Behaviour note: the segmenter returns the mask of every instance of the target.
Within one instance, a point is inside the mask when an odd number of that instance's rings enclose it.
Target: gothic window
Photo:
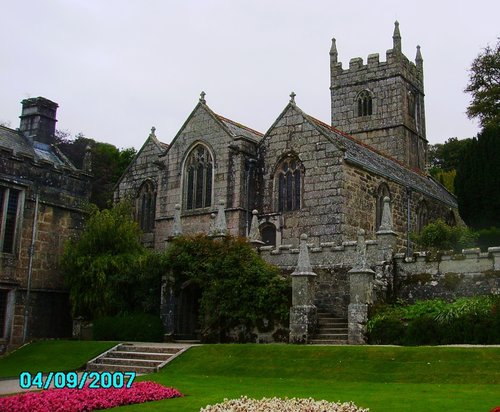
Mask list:
[[[372,98],[370,94],[367,90],[365,90],[360,93],[359,94],[357,99],[358,111],[358,117],[372,116]]]
[[[289,157],[282,161],[282,162],[279,166],[276,173],[278,202],[278,211],[283,212],[288,211],[299,210],[301,207],[301,194],[302,172],[301,164],[295,157]]]
[[[144,233],[152,232],[154,228],[155,218],[156,199],[156,195],[154,185],[151,180],[146,180],[141,186],[138,193],[137,203],[138,219],[139,225],[141,229]]]
[[[11,254],[15,253],[18,230],[20,211],[20,205],[21,191],[15,189],[4,187],[0,187],[0,251],[3,253],[7,253]]]
[[[212,190],[213,168],[213,159],[211,153],[204,145],[199,144],[192,149],[185,162],[185,187],[184,192],[185,208],[189,210],[210,207],[212,203]]]
[[[422,200],[417,208],[417,224],[416,229],[417,233],[420,233],[424,227],[428,224],[428,210],[427,203],[423,200]]]
[[[380,227],[381,223],[384,204],[384,198],[387,197],[391,198],[391,194],[388,186],[386,183],[382,183],[378,188],[377,192],[376,209],[376,229],[377,231]]]

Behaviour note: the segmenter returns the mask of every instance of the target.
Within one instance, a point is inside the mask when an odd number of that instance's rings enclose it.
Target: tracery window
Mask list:
[[[378,188],[377,192],[376,209],[376,230],[378,230],[379,229],[382,222],[382,218],[384,203],[384,199],[387,195],[391,200],[391,194],[388,186],[386,183],[382,183]]]
[[[361,117],[368,116],[372,115],[372,98],[370,94],[367,90],[365,90],[360,93],[359,94],[357,99],[358,111],[358,117]]]
[[[427,203],[423,200],[422,200],[419,205],[417,209],[417,224],[416,229],[417,233],[420,233],[425,226],[429,223],[428,220],[428,210]]]
[[[138,193],[137,203],[138,219],[139,225],[142,231],[146,233],[153,231],[154,227],[155,217],[156,199],[156,195],[154,185],[151,180],[146,180],[141,186]]]
[[[12,188],[4,187],[0,187],[0,252],[5,253],[14,254],[16,251],[16,247],[19,230],[18,231],[21,199],[21,191]]]
[[[295,157],[289,157],[282,161],[277,170],[276,174],[278,193],[278,211],[282,212],[287,211],[299,210],[301,207],[301,191],[302,165]]]
[[[185,175],[184,195],[185,203],[185,208],[189,210],[201,208],[210,207],[212,203],[213,157],[206,146],[199,144],[192,149],[186,160],[184,173]]]

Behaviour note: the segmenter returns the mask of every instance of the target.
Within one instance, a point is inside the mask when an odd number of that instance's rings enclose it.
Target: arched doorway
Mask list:
[[[191,281],[187,281],[182,285],[179,293],[176,297],[175,308],[175,339],[180,340],[200,340],[200,329],[199,314],[201,294],[201,290],[195,282]]]

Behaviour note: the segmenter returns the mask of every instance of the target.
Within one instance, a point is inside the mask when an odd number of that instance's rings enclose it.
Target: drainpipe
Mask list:
[[[410,187],[406,187],[407,201],[407,242],[406,257],[410,257],[412,253],[412,248],[410,236],[411,226],[411,197],[412,191]]]
[[[246,236],[248,239],[250,227],[250,185],[250,181],[251,173],[255,164],[256,164],[256,159],[251,158],[247,160],[247,179],[246,186],[247,190],[246,215]]]
[[[38,192],[35,197],[35,207],[33,219],[32,233],[31,242],[28,252],[29,257],[28,276],[27,290],[26,297],[24,313],[23,344],[25,343],[27,338],[28,326],[29,309],[30,301],[31,287],[33,264],[33,260],[35,244],[37,223],[38,221],[39,195]]]

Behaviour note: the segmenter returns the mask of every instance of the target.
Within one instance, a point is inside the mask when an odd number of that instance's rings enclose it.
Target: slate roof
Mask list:
[[[33,143],[20,132],[19,131],[2,126],[0,126],[0,148],[3,148],[12,151],[13,154],[18,156],[22,154],[32,157],[36,161],[47,161],[51,163],[56,167],[68,167],[77,170],[74,166],[68,159],[63,156],[52,146],[39,142],[35,142]]]
[[[402,185],[411,187],[414,190],[436,199],[455,208],[457,207],[457,201],[455,196],[429,175],[417,169],[412,170],[407,167],[394,158],[378,151],[353,137],[303,112],[301,113],[323,133],[327,137],[335,142],[340,143],[345,150],[345,157],[347,161],[357,165],[364,169],[385,177]]]
[[[236,137],[240,136],[251,140],[256,142],[260,141],[263,136],[263,134],[248,127],[234,121],[226,118],[220,115],[214,113],[217,118],[227,127],[232,134]]]

